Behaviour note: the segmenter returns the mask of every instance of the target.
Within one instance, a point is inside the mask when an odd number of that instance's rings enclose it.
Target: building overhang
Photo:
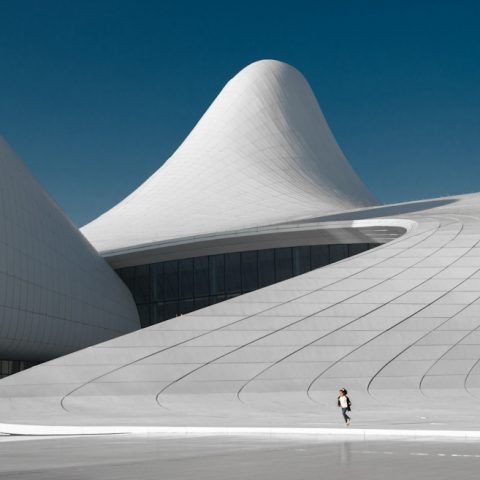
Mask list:
[[[413,220],[401,219],[369,219],[332,222],[308,221],[211,234],[177,239],[105,252],[101,254],[114,269],[178,259],[235,252],[274,248],[315,245],[369,243],[386,243],[400,236],[413,228],[415,224]]]

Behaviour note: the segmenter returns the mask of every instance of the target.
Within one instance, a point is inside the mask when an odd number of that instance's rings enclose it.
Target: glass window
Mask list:
[[[27,361],[21,360],[0,360],[0,378],[3,378],[12,374],[17,373],[24,370],[32,367],[39,364],[38,362]]]
[[[150,286],[149,269],[149,265],[140,265],[135,268],[135,284],[134,295],[136,303],[145,303],[150,301]]]
[[[178,261],[168,261],[164,263],[165,300],[178,299],[179,294],[178,269]]]
[[[11,369],[12,362],[7,360],[2,360],[1,363],[1,376],[4,377],[9,375],[12,374],[12,367]]]
[[[133,295],[134,294],[135,286],[135,267],[127,267],[121,269],[117,271],[120,276]]]
[[[358,243],[360,244],[352,244],[348,245],[348,255],[351,256],[358,254],[367,250],[368,250],[368,244],[362,243]]]
[[[223,294],[225,291],[225,274],[224,255],[213,255],[208,257],[209,259],[209,268],[210,290],[211,295]]]
[[[186,314],[191,312],[195,309],[194,304],[194,300],[192,299],[184,299],[179,302],[179,314]]]
[[[292,248],[279,248],[275,250],[275,259],[276,281],[278,282],[292,277]]]
[[[266,250],[258,250],[258,273],[259,279],[258,284],[259,288],[261,288],[275,283],[275,254],[273,249]]]
[[[242,294],[240,293],[232,293],[234,294],[230,294],[226,295],[226,299],[229,299],[234,298]]]
[[[150,305],[148,304],[142,304],[137,306],[140,320],[141,327],[143,328],[147,327],[151,325],[150,320]]]
[[[178,301],[172,301],[170,302],[165,302],[164,305],[164,318],[165,320],[173,318],[177,316],[178,316]]]
[[[198,298],[195,298],[194,302],[195,310],[198,310],[206,307],[210,305],[209,297],[202,297]]]
[[[163,263],[151,264],[150,269],[151,293],[151,301],[162,301],[164,298],[164,274]]]
[[[314,269],[322,267],[329,264],[329,245],[319,245],[317,246],[311,246],[311,268]]]
[[[179,261],[180,287],[180,298],[192,298],[194,294],[193,269],[193,259],[191,258],[189,259],[184,259]]]
[[[195,297],[201,297],[209,295],[209,280],[208,261],[208,257],[196,257],[194,260],[194,293]]]
[[[331,245],[329,246],[330,258],[330,263],[333,263],[339,261],[348,257],[348,246],[344,244],[339,244],[335,245]]]
[[[164,307],[163,303],[153,303],[155,304],[150,304],[151,306],[151,314],[150,312],[151,317],[150,320],[151,324],[161,323],[164,319]]]
[[[252,291],[258,288],[258,276],[257,255],[257,251],[250,251],[246,252],[241,252],[241,261],[242,283],[242,292],[247,292]]]
[[[241,258],[240,253],[230,253],[225,255],[225,266],[226,288],[227,293],[231,294],[234,293],[241,293]]]
[[[226,300],[226,296],[224,295],[216,295],[210,297],[210,305],[222,302],[222,301]]]
[[[294,276],[302,274],[307,272],[311,270],[310,247],[306,246],[299,247],[293,247],[293,274]]]
[[[376,247],[377,243],[361,243],[291,247],[231,253],[184,259],[118,269],[117,273],[131,291],[138,308],[142,326],[147,326],[179,315],[188,313],[253,290],[281,281]],[[11,363],[5,363],[3,368],[13,368]]]

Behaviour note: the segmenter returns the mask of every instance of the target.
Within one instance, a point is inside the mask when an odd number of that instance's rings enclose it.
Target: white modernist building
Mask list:
[[[151,247],[162,241],[268,225],[318,216],[330,212],[375,205],[376,200],[353,171],[338,146],[307,82],[297,70],[286,64],[275,61],[260,61],[244,69],[228,83],[184,142],[157,172],[123,201],[82,229],[85,235],[100,252],[105,253]]]
[[[130,288],[144,328],[47,362],[0,381],[1,430],[8,433],[79,433],[159,430],[163,427],[297,427],[330,426],[336,421],[336,392],[341,386],[350,389],[359,425],[475,429],[480,425],[472,421],[480,391],[480,196],[476,194],[380,207],[352,170],[339,149],[304,78],[293,68],[273,60],[253,63],[230,81],[180,148],[150,179],[118,205],[81,230]],[[102,274],[102,286],[121,298],[106,312],[118,315],[117,330],[133,328],[136,321],[129,292],[70,226],[72,237],[81,244],[96,266],[82,271],[83,279]]]
[[[37,182],[4,140],[0,139],[0,361],[44,361],[137,329],[139,325],[137,313],[129,292],[107,264],[84,238]]]

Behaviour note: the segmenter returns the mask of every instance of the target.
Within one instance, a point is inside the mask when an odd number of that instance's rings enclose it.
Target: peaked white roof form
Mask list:
[[[183,143],[158,171],[129,196],[110,210],[83,228],[82,232],[100,252],[111,252],[133,247],[150,245],[166,240],[271,224],[337,211],[374,205],[376,200],[351,168],[337,144],[328,126],[310,87],[300,72],[285,63],[271,60],[263,60],[246,67],[227,84]]]
[[[138,315],[130,293],[123,283],[42,188],[4,140],[0,136],[0,360],[46,360],[140,328]]]

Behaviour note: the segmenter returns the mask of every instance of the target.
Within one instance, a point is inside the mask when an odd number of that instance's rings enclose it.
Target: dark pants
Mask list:
[[[347,414],[348,409],[346,408],[342,408],[342,414],[345,421],[346,422],[347,422],[351,419],[350,418]]]

